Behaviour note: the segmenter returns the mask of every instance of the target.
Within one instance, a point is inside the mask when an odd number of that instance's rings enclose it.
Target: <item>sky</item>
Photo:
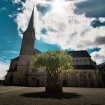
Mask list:
[[[35,47],[36,48],[41,51],[55,50],[59,49],[66,50],[87,50],[91,56],[94,61],[98,64],[105,62],[105,9],[105,0],[0,0],[0,78],[1,78],[5,75],[7,70],[9,69],[10,61],[12,59],[18,56],[20,52],[21,43],[22,39],[22,34],[26,29],[33,9],[34,7],[35,15],[34,20],[36,36]]]

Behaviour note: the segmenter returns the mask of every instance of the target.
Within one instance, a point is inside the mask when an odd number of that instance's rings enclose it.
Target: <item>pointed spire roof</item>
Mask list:
[[[34,29],[34,9],[33,9],[30,20],[28,25],[28,29]]]

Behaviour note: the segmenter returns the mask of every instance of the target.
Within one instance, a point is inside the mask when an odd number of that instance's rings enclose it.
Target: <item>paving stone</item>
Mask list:
[[[0,87],[0,92],[3,92],[0,95],[0,105],[105,105],[105,89],[103,88],[73,88],[69,87],[67,88],[63,88],[64,93],[62,94],[45,94],[44,90],[46,89],[43,87],[7,87],[3,86],[5,87]],[[9,90],[11,91],[8,91]],[[7,92],[4,92],[5,91]]]

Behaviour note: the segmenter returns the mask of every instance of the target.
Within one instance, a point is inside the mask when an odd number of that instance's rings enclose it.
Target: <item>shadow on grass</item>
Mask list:
[[[21,95],[21,96],[31,98],[29,97],[36,98],[44,98],[48,99],[46,98],[59,99],[68,99],[75,98],[79,98],[82,96],[76,93],[65,93],[67,92],[59,93],[53,93],[39,92],[34,92],[32,93],[26,93]]]

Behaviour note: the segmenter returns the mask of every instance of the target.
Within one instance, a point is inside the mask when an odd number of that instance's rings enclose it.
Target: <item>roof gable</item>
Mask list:
[[[86,57],[90,57],[89,53],[85,50],[80,50],[82,51],[68,51],[68,55],[69,54],[74,58]]]

